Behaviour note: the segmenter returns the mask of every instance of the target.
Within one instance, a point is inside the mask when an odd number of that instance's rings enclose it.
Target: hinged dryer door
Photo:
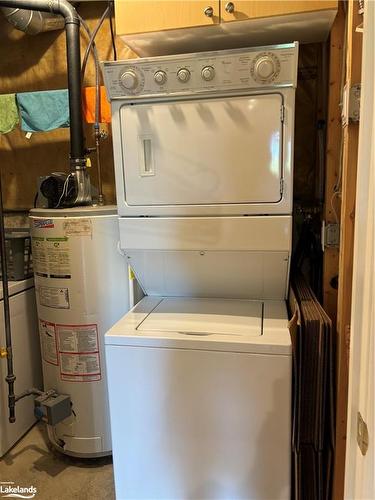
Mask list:
[[[120,110],[125,191],[125,203],[130,207],[155,207],[155,215],[158,207],[176,207],[187,206],[187,214],[190,207],[204,206],[247,205],[265,206],[263,213],[267,213],[267,205],[278,204],[282,199],[283,159],[283,97],[281,93],[258,94],[259,95],[176,101],[123,105]]]

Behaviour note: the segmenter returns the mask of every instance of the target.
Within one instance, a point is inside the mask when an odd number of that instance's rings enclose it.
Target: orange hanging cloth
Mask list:
[[[84,118],[87,123],[95,123],[95,103],[96,87],[83,87],[83,97],[82,101],[83,107],[83,112]],[[105,88],[104,86],[100,86],[100,99],[99,122],[102,123],[111,123],[111,111],[110,104],[107,99]]]

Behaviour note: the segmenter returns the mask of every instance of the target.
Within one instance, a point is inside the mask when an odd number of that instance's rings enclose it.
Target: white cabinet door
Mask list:
[[[279,92],[269,94],[226,98],[206,99],[130,105],[123,106],[120,111],[121,121],[126,204],[132,206],[224,205],[229,204],[278,204],[281,199],[282,160],[283,156],[283,130],[282,113],[283,97]]]

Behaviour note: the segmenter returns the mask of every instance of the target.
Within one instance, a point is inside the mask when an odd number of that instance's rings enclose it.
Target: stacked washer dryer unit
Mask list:
[[[292,178],[294,111],[298,45],[294,44],[103,63],[105,82],[112,106],[116,182],[121,246],[136,276],[147,295],[105,335],[116,492],[118,498],[253,498],[265,500],[290,497],[291,423],[291,347],[285,301],[288,287],[292,226]]]

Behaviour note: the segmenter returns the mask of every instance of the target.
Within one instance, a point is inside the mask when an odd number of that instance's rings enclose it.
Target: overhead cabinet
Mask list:
[[[211,2],[203,1],[159,1],[117,0],[115,5],[116,33],[122,35],[142,33],[183,28],[188,28],[200,26],[209,26],[220,22],[220,4],[219,0]]]
[[[116,33],[136,52],[141,56],[171,54],[248,46],[276,44],[290,42],[295,40],[308,43],[322,41],[327,38],[338,8],[337,0],[246,1],[207,0],[203,2],[198,0],[184,1],[171,1],[115,0]]]
[[[294,0],[284,1],[280,0],[268,1],[239,1],[229,2],[225,0],[220,0],[220,12],[221,22],[236,21],[242,20],[263,18],[275,16],[282,16],[294,14],[308,13],[333,9],[337,11],[337,0],[312,0],[302,1]]]

